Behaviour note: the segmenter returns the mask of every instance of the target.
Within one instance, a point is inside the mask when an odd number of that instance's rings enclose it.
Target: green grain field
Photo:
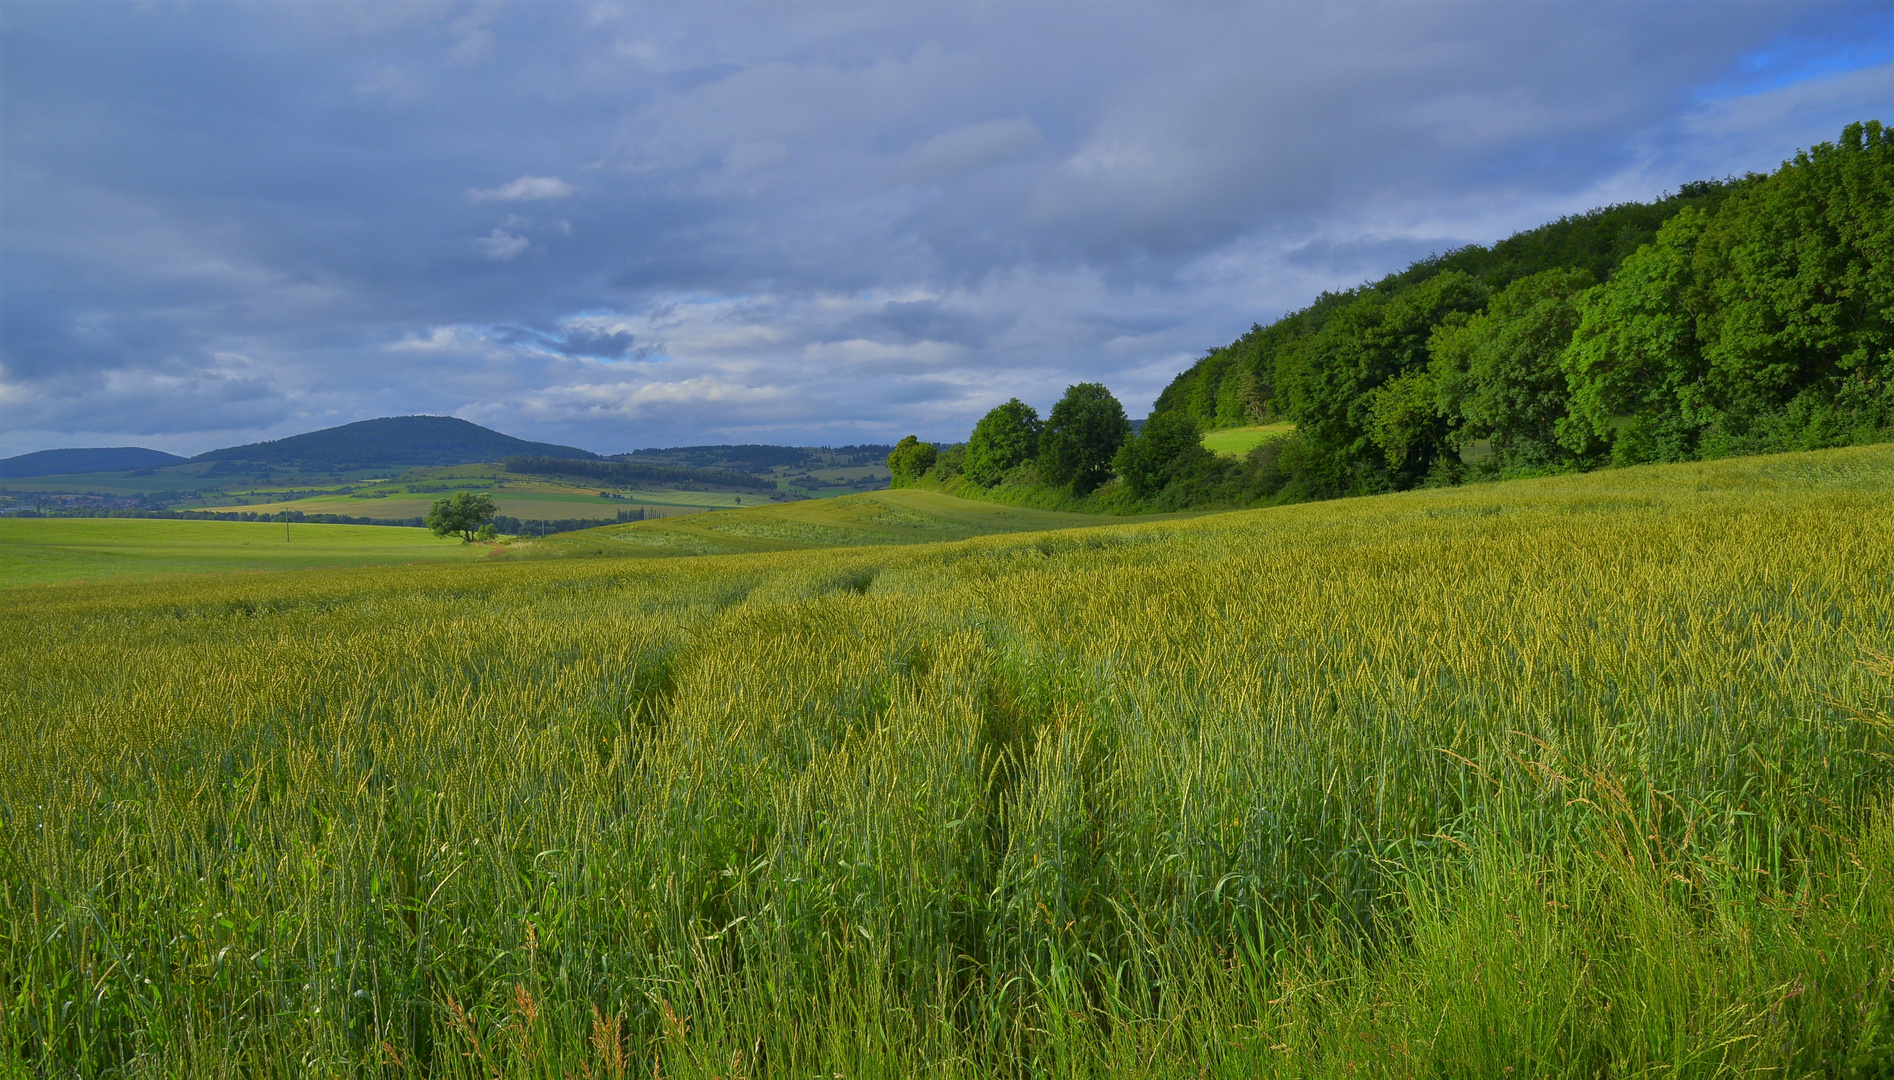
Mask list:
[[[1872,1077],[1894,1073],[1894,669],[1894,447],[1622,470],[1200,517],[963,540],[668,559],[570,559],[70,585],[0,593],[0,1059],[25,1076],[828,1077]]]
[[[0,588],[97,578],[141,578],[181,574],[197,575],[233,571],[286,570],[474,559],[489,556],[490,547],[435,537],[423,529],[375,526],[97,518],[0,519]]]
[[[901,489],[751,507],[712,514],[673,517],[596,528],[562,535],[553,542],[593,554],[684,555],[729,554],[952,541],[990,534],[1059,530],[1122,523],[1123,518],[1023,508],[964,499],[929,490]]]

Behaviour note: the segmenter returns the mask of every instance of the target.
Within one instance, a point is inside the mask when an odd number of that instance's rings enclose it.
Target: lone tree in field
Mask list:
[[[443,537],[460,535],[465,542],[472,542],[484,532],[488,538],[493,534],[489,522],[497,515],[497,508],[490,494],[461,491],[433,503],[424,521],[435,535]]]
[[[1037,413],[1031,406],[1013,398],[989,411],[977,424],[969,438],[961,473],[969,480],[987,487],[996,486],[1008,471],[1038,455],[1041,424]]]
[[[917,437],[910,435],[901,440],[887,458],[887,463],[891,473],[891,486],[896,487],[908,486],[918,482],[923,474],[934,465],[937,458],[937,450],[932,444],[920,442]]]
[[[1070,386],[1049,414],[1039,439],[1039,465],[1043,478],[1056,485],[1069,484],[1078,495],[1088,493],[1112,476],[1112,459],[1129,434],[1129,422],[1119,401],[1100,383],[1083,383]]]

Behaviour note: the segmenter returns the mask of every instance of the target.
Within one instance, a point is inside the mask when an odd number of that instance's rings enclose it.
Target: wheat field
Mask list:
[[[1879,1076],[1894,1071],[1894,670],[1894,449],[1882,447],[1640,469],[959,543],[675,559],[605,559],[378,568],[18,590],[0,597],[0,1055],[26,1076],[835,1077],[911,1076],[1550,1077]]]

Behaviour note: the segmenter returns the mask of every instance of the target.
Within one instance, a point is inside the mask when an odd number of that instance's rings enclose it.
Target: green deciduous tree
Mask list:
[[[935,476],[939,480],[948,480],[962,475],[966,453],[966,444],[955,444],[939,451],[933,467]]]
[[[1450,318],[1437,327],[1429,343],[1429,373],[1437,409],[1454,428],[1453,450],[1474,440],[1490,440],[1490,472],[1552,468],[1570,460],[1571,452],[1557,440],[1557,425],[1566,413],[1569,390],[1561,360],[1578,326],[1577,295],[1597,282],[1591,273],[1581,267],[1547,270],[1520,279],[1495,294],[1485,310],[1464,318]]]
[[[1146,497],[1163,489],[1174,479],[1191,473],[1210,457],[1210,453],[1202,446],[1201,433],[1195,420],[1181,410],[1151,415],[1137,434],[1124,441],[1113,460],[1114,470],[1136,496]]]
[[[426,524],[435,535],[444,537],[458,535],[466,542],[474,542],[481,530],[497,515],[497,508],[491,495],[485,492],[475,493],[460,491],[434,502],[424,520]]]
[[[1615,276],[1580,299],[1580,323],[1565,361],[1573,407],[1560,436],[1570,447],[1591,441],[1608,446],[1613,460],[1625,463],[1833,445],[1873,437],[1894,418],[1894,184],[1894,140],[1877,122],[1847,127],[1838,144],[1819,144],[1769,176],[1746,178],[1713,209],[1685,209],[1663,227],[1654,241],[1627,258]]]
[[[1449,441],[1450,430],[1445,418],[1428,411],[1409,416],[1399,441],[1404,450],[1392,455],[1377,442],[1375,410],[1377,390],[1406,374],[1426,372],[1430,334],[1449,314],[1477,311],[1487,300],[1488,288],[1465,273],[1449,270],[1393,295],[1373,291],[1330,313],[1322,328],[1298,349],[1289,396],[1290,416],[1315,448],[1335,458],[1349,490],[1364,492],[1408,486],[1428,473]],[[1411,381],[1391,391],[1404,405],[1425,400],[1427,395]]]
[[[934,465],[937,458],[937,450],[932,444],[920,442],[916,436],[909,435],[901,440],[887,458],[887,464],[891,473],[891,487],[902,487],[914,485]]]
[[[1070,485],[1079,495],[1089,492],[1110,477],[1112,460],[1129,433],[1129,422],[1120,403],[1103,384],[1083,383],[1071,386],[1050,412],[1040,438],[1039,466],[1047,481],[1056,485]]]
[[[1699,208],[1686,208],[1660,228],[1656,240],[1629,256],[1610,280],[1579,295],[1577,302],[1578,325],[1562,362],[1570,391],[1569,413],[1559,424],[1559,440],[1572,452],[1588,457],[1605,448],[1618,463],[1683,460],[1693,456],[1698,434],[1712,417],[1702,382],[1702,354],[1695,321],[1702,302],[1692,267],[1693,254],[1710,216]]]
[[[961,471],[968,480],[989,487],[996,485],[1007,472],[1023,462],[1037,457],[1041,427],[1040,417],[1031,406],[1013,398],[989,411],[976,425],[968,441]]]
[[[1894,133],[1873,122],[1849,125],[1836,144],[1818,144],[1767,178],[1743,184],[1706,224],[1692,266],[1705,298],[1698,321],[1707,394],[1719,411],[1704,432],[1700,452],[1706,455],[1813,447],[1851,441],[1889,420],[1889,380],[1894,377]]]

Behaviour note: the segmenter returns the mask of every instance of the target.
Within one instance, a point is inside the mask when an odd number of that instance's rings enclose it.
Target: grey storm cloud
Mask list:
[[[298,3],[11,4],[0,40],[0,454],[90,442],[192,450],[392,413],[450,412],[519,434],[611,450],[670,443],[956,438],[990,405],[1016,395],[1044,406],[1070,381],[1106,381],[1136,415],[1194,355],[1280,313],[1426,254],[1703,177],[1763,169],[1858,118],[1894,119],[1894,23],[1882,4],[1788,0],[1590,3],[921,4],[718,5],[396,0]]]

